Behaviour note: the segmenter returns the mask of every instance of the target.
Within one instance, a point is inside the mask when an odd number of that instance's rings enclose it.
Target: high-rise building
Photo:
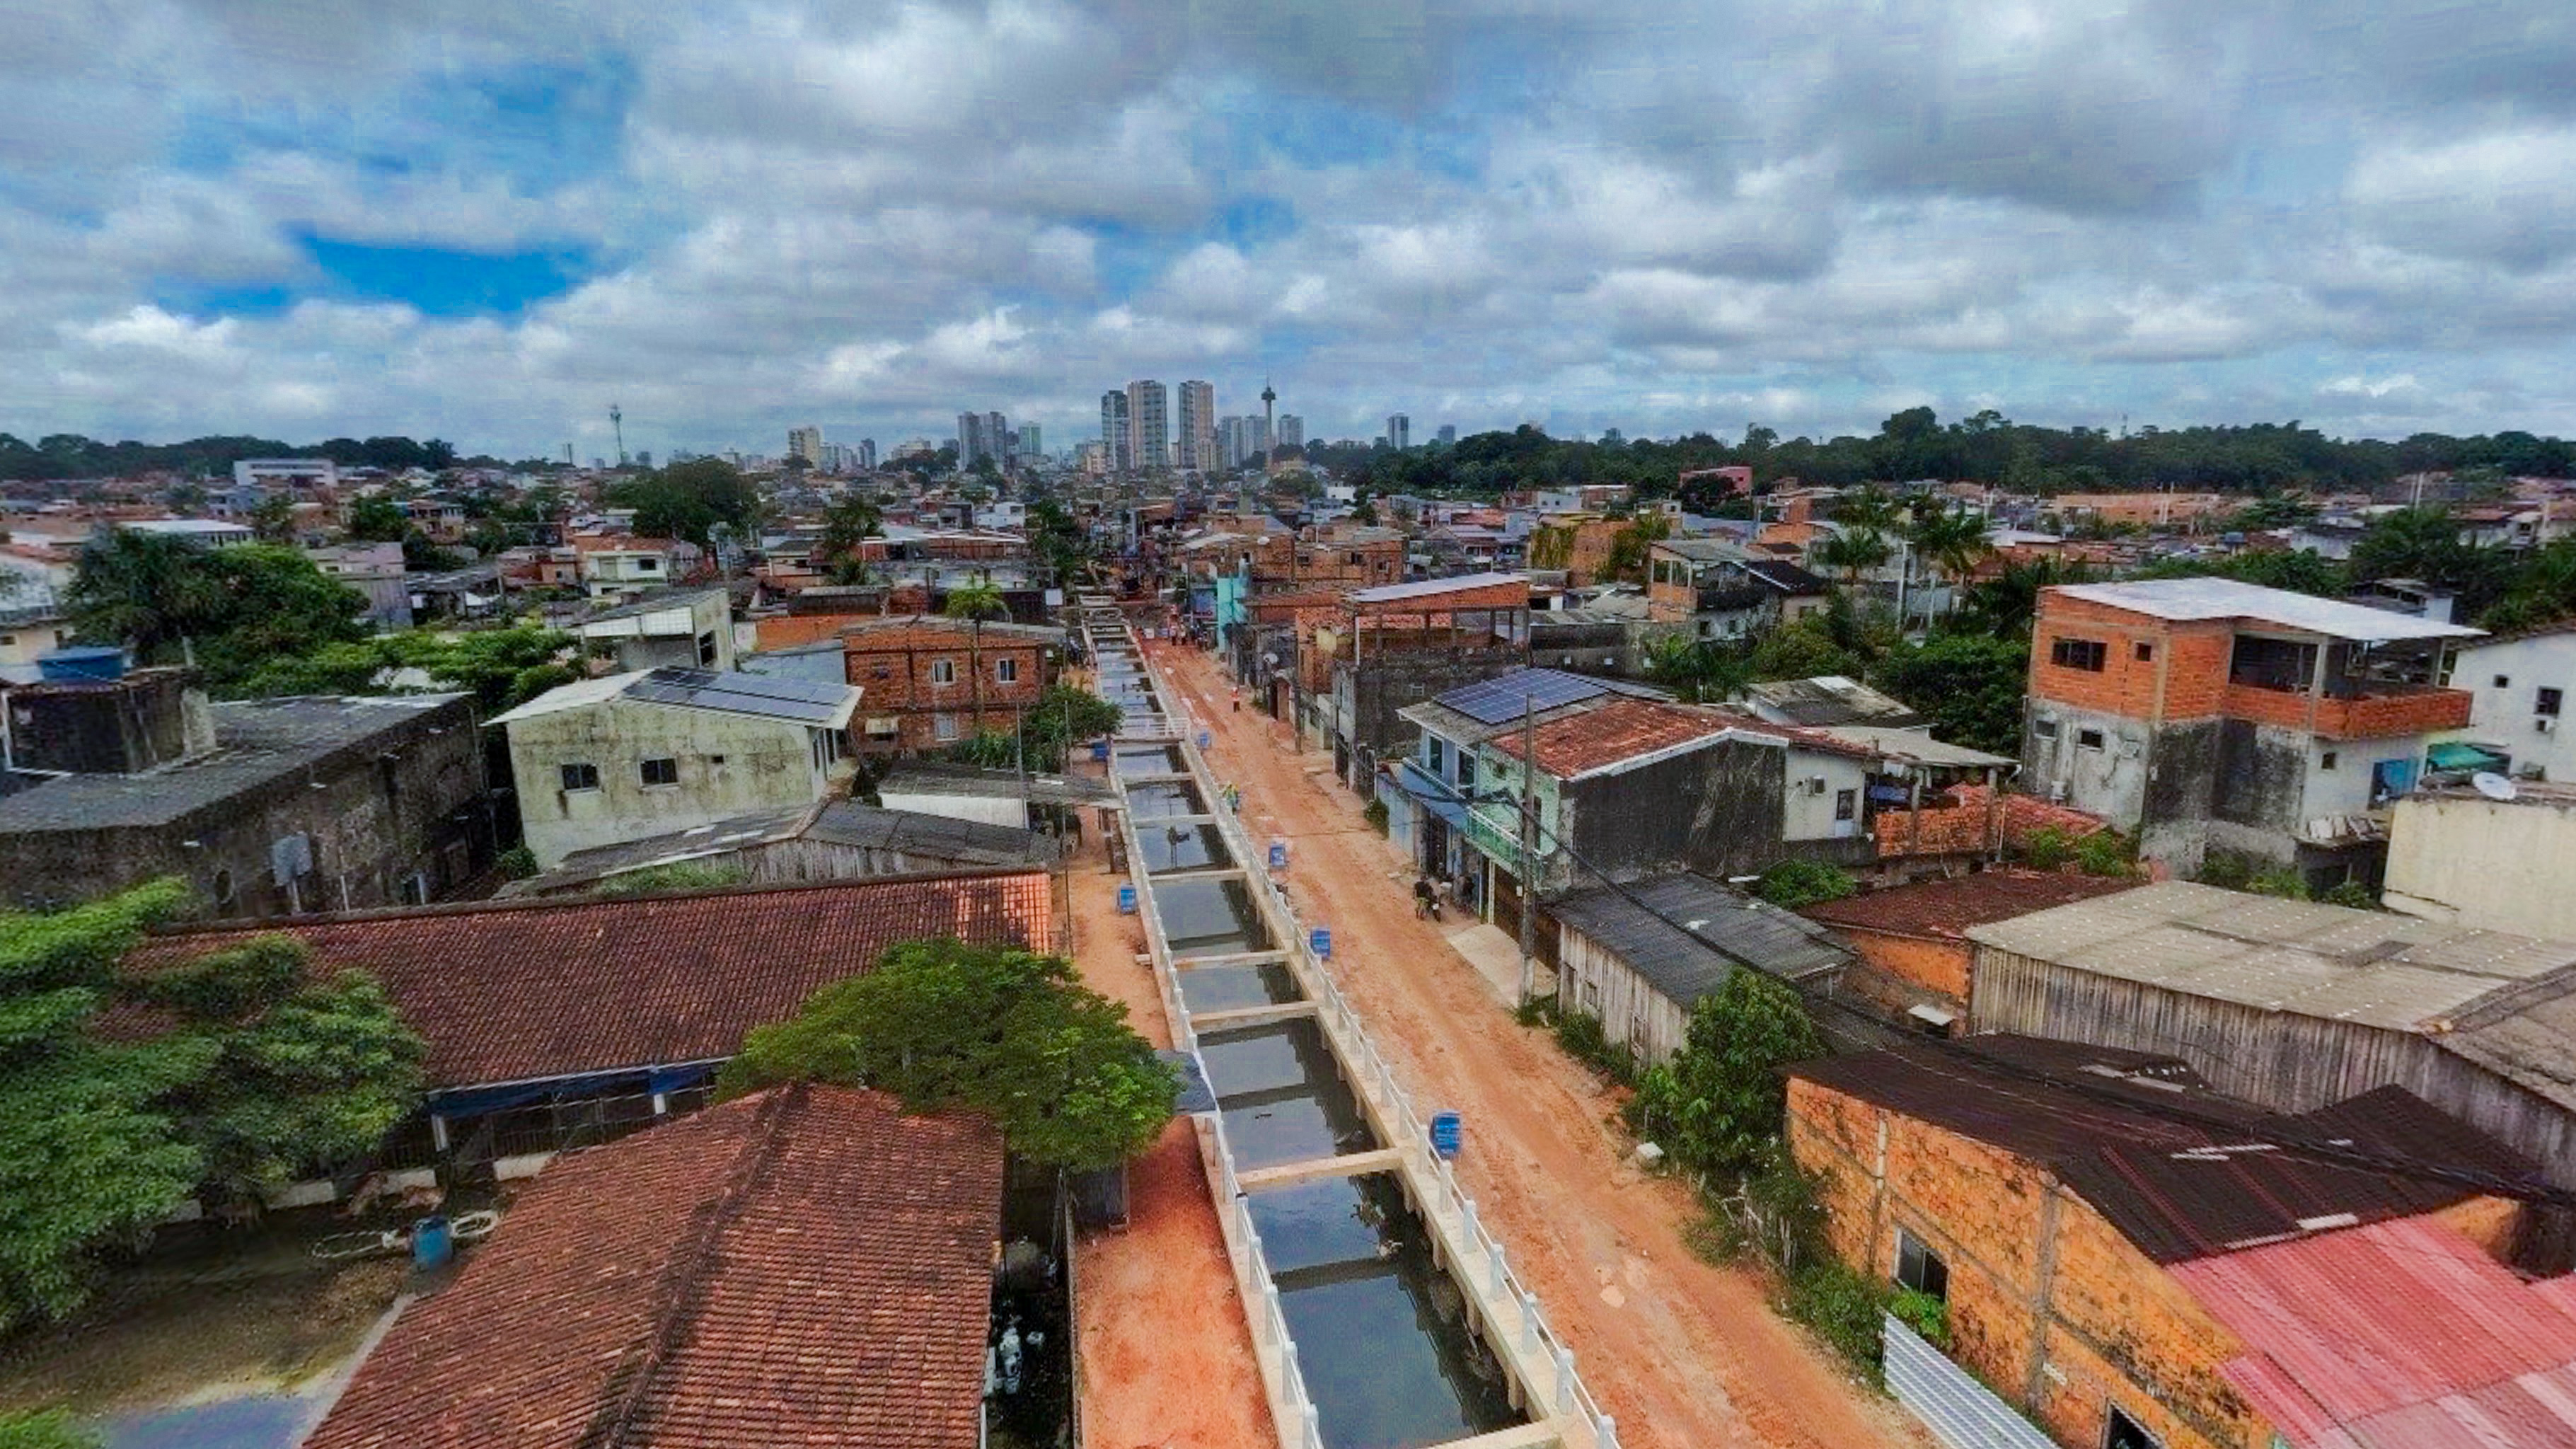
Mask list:
[[[810,465],[819,465],[821,461],[823,441],[821,430],[816,427],[806,426],[789,429],[787,440],[787,456],[791,459],[801,460]]]
[[[1243,419],[1239,416],[1220,419],[1218,426],[1218,467],[1229,470],[1240,467],[1248,450]]]
[[[958,467],[969,470],[979,461],[990,460],[997,469],[1007,472],[1013,465],[1006,417],[998,412],[974,413],[959,414],[958,433]]]
[[[1039,425],[1025,423],[1014,433],[1013,452],[1016,463],[1034,463],[1043,460],[1042,431]]]
[[[1302,415],[1284,414],[1278,417],[1276,446],[1303,448],[1305,441],[1305,431]]]
[[[1401,451],[1409,448],[1409,416],[1402,414],[1393,414],[1388,417],[1387,440],[1394,449]]]
[[[1129,384],[1127,391],[1130,442],[1129,451],[1135,467],[1150,469],[1169,467],[1170,451],[1169,389],[1156,380],[1137,380]]]
[[[873,471],[877,465],[877,444],[873,438],[861,439],[857,449],[857,466],[863,471]]]
[[[1179,467],[1186,471],[1214,470],[1219,465],[1215,442],[1215,396],[1212,383],[1192,379],[1180,385],[1178,400],[1177,435]]]
[[[1113,390],[1103,394],[1101,402],[1101,438],[1106,468],[1112,472],[1128,472],[1135,468],[1130,420],[1129,393]]]
[[[1444,424],[1439,426],[1436,437],[1439,444],[1445,447],[1454,445],[1457,438],[1457,430],[1454,425]]]

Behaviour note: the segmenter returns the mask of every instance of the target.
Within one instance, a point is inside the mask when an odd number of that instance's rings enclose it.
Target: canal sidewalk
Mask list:
[[[1585,1378],[1620,1422],[1622,1444],[1819,1449],[1923,1443],[1895,1406],[1852,1382],[1825,1352],[1770,1312],[1760,1276],[1699,1262],[1683,1240],[1698,1208],[1682,1183],[1645,1176],[1622,1161],[1626,1145],[1611,1094],[1540,1032],[1517,1025],[1497,998],[1495,985],[1438,925],[1415,918],[1403,869],[1315,756],[1296,753],[1286,726],[1254,711],[1230,709],[1230,685],[1203,652],[1155,649],[1182,708],[1211,733],[1210,765],[1244,792],[1244,822],[1257,838],[1281,837],[1291,845],[1290,894],[1306,920],[1335,929],[1334,973],[1419,1103],[1465,1113],[1469,1143],[1458,1172],[1580,1358]]]

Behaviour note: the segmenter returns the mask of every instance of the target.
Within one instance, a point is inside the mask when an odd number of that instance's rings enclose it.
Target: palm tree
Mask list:
[[[1984,521],[1970,513],[1945,510],[1919,512],[1906,531],[1914,552],[1936,575],[1954,584],[1963,584],[1975,565],[1993,550],[1986,538]]]
[[[1884,565],[1893,553],[1893,548],[1875,528],[1851,526],[1825,540],[1815,550],[1816,561],[1826,567],[1843,571],[1846,589],[1855,587],[1861,573]]]
[[[116,529],[86,543],[65,601],[79,637],[93,641],[126,644],[147,662],[166,654],[170,645],[221,626],[219,617],[231,605],[221,580],[205,564],[208,551],[195,541],[178,536]]]
[[[950,591],[943,609],[946,617],[967,620],[970,624],[970,717],[973,729],[980,731],[982,724],[980,706],[980,635],[984,619],[1007,615],[1007,607],[1000,589],[987,578],[955,586]]]

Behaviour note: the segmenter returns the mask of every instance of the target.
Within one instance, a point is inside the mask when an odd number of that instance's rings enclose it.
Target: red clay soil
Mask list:
[[[1359,803],[1332,780],[1328,756],[1296,753],[1287,725],[1255,711],[1231,709],[1231,686],[1207,654],[1173,645],[1147,646],[1198,721],[1214,733],[1211,768],[1241,789],[1253,838],[1283,836],[1294,842],[1290,889],[1302,916],[1335,929],[1334,972],[1420,1109],[1463,1111],[1467,1138],[1458,1173],[1517,1270],[1577,1355],[1578,1368],[1630,1448],[1849,1449],[1930,1443],[1893,1403],[1855,1383],[1827,1351],[1770,1312],[1759,1276],[1703,1264],[1683,1243],[1696,1209],[1686,1187],[1630,1168],[1609,1092],[1537,1030],[1518,1026],[1470,964],[1446,945],[1441,926],[1414,918],[1407,870],[1360,818]]]
[[[1082,1413],[1087,1443],[1098,1449],[1277,1449],[1248,1327],[1190,1124],[1176,1118],[1151,1153],[1129,1166],[1129,1226],[1085,1235],[1076,1248]],[[1086,984],[1129,1007],[1133,1024],[1159,1047],[1170,1044],[1169,1027],[1149,968],[1135,959],[1146,948],[1140,921],[1115,912],[1116,878],[1106,873],[1104,848],[1093,838],[1070,866],[1076,964]]]

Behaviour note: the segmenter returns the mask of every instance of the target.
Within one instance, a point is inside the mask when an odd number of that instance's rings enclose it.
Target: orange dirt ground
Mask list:
[[[1151,1153],[1129,1166],[1129,1226],[1084,1236],[1076,1248],[1082,1413],[1087,1444],[1106,1449],[1274,1449],[1277,1444],[1246,1321],[1190,1123],[1176,1118]],[[1150,969],[1135,959],[1146,947],[1141,923],[1115,912],[1116,878],[1106,872],[1106,851],[1094,832],[1070,868],[1076,962],[1086,985],[1128,1006],[1135,1026],[1158,1046],[1169,1046],[1170,1031]]]
[[[1209,655],[1171,643],[1146,646],[1198,723],[1214,732],[1211,769],[1243,790],[1245,819],[1255,840],[1281,835],[1292,842],[1291,894],[1305,920],[1335,929],[1334,972],[1420,1109],[1463,1111],[1467,1135],[1458,1175],[1576,1356],[1580,1373],[1618,1425],[1625,1448],[1853,1449],[1930,1443],[1893,1404],[1854,1382],[1823,1349],[1769,1311],[1759,1277],[1702,1263],[1682,1240],[1696,1212],[1687,1187],[1628,1167],[1610,1094],[1539,1031],[1518,1026],[1466,960],[1446,945],[1443,925],[1415,919],[1409,892],[1411,873],[1361,820],[1358,802],[1331,779],[1329,755],[1297,754],[1287,724],[1230,704],[1231,685]]]

